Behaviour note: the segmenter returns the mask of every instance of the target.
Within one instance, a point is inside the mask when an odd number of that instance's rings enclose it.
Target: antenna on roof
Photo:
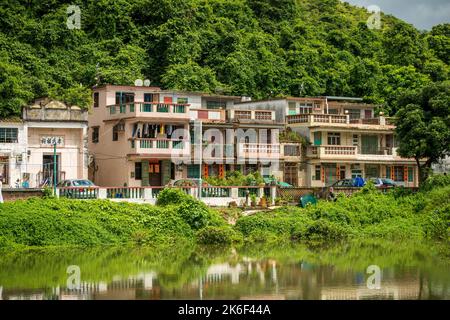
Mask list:
[[[136,87],[137,86],[143,86],[143,82],[142,79],[136,79],[134,83]]]
[[[149,87],[151,83],[152,82],[148,79],[145,79],[143,84],[145,85],[143,86]]]

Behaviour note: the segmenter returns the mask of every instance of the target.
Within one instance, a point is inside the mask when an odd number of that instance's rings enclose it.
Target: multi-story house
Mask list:
[[[200,119],[205,121],[220,122],[225,119],[225,110],[233,105],[235,101],[240,101],[240,97],[225,96],[191,92],[168,91],[162,90],[158,87],[105,85],[94,89],[94,104],[89,119],[89,148],[92,158],[90,177],[98,186],[164,186],[172,179],[184,178],[199,174],[200,167],[192,157],[192,151],[190,135],[190,123],[195,120]]]
[[[307,149],[304,166],[300,173],[303,178],[303,185],[310,187],[320,187],[328,185],[338,180],[360,176],[365,178],[378,177],[385,177],[390,178],[405,186],[417,186],[418,182],[417,168],[413,159],[405,159],[397,155],[394,133],[395,127],[391,119],[382,114],[376,115],[376,106],[362,103],[362,99],[333,97],[326,97],[322,98],[283,98],[264,101],[247,102],[240,104],[259,109],[276,109],[278,115],[286,118],[286,125],[306,138],[310,145]]]
[[[284,129],[284,122],[276,119],[275,110],[248,110],[241,107],[236,103],[225,110],[220,110],[222,118],[211,117],[197,118],[193,124],[194,128],[200,121],[203,134],[202,177],[215,176],[223,177],[226,171],[239,171],[245,174],[258,171],[263,176],[280,176],[280,168],[279,163],[285,153],[278,139],[278,133]],[[188,177],[199,177],[198,171],[188,170]],[[220,111],[216,110],[206,110],[209,114]]]
[[[0,121],[0,172],[2,176],[3,183],[11,187],[40,187],[53,184],[55,175],[57,183],[64,179],[86,179],[88,165],[87,138],[87,111],[75,106],[68,106],[60,102],[43,99],[35,101],[33,105],[27,106],[22,109],[22,118]],[[54,171],[56,166],[56,175]]]
[[[21,180],[24,172],[26,174],[26,168],[24,164],[24,159],[26,159],[27,145],[27,129],[24,125],[22,119],[18,118],[1,119],[0,124],[0,170],[1,180],[4,186],[14,187],[17,180]]]

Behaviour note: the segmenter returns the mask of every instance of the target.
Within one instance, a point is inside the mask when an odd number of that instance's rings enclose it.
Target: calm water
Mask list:
[[[450,257],[448,244],[423,244],[382,242],[364,243],[353,242],[329,247],[291,245],[282,247],[266,246],[256,246],[240,249],[184,246],[175,248],[123,248],[61,249],[51,249],[4,253],[0,254],[0,299],[218,299],[440,299],[450,299]],[[378,266],[381,272],[380,289],[369,289],[367,284],[377,284],[369,279],[372,273],[365,273],[370,265]],[[79,266],[80,275],[77,282],[76,271]],[[70,285],[80,286],[74,289]]]

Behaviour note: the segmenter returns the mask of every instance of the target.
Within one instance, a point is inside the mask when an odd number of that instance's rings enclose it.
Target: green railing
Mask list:
[[[174,105],[173,108],[173,112],[176,113],[186,113],[186,109],[184,105]]]
[[[126,105],[120,105],[120,113],[126,113]]]
[[[155,111],[162,113],[168,113],[169,111],[169,105],[165,104],[157,104],[157,110]]]
[[[60,197],[63,197],[73,199],[96,199],[98,195],[98,188],[83,188],[73,187],[70,187],[66,188],[61,188],[59,189],[59,193]]]
[[[144,196],[144,189],[140,187],[125,187],[121,188],[107,188],[107,198],[110,199],[124,198],[127,199],[142,199]]]
[[[146,103],[142,104],[140,104],[140,111],[143,112],[152,112],[152,104]]]
[[[140,147],[143,148],[148,149],[152,148],[152,141],[150,140],[140,140]]]
[[[213,187],[202,187],[202,197],[221,198],[226,198],[231,196],[231,188]]]
[[[130,112],[134,112],[135,110],[135,105],[136,104],[132,103],[128,106],[130,107]]]
[[[169,141],[167,140],[156,140],[156,148],[161,149],[168,149],[169,147]]]
[[[246,193],[248,189],[249,192],[249,196],[253,195],[258,196],[258,191],[259,187],[243,187],[238,189],[238,197],[246,197]]]

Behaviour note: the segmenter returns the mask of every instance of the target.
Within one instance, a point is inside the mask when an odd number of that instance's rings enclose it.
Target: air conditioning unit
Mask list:
[[[16,163],[19,164],[23,162],[23,156],[20,154],[15,156],[16,160]]]

